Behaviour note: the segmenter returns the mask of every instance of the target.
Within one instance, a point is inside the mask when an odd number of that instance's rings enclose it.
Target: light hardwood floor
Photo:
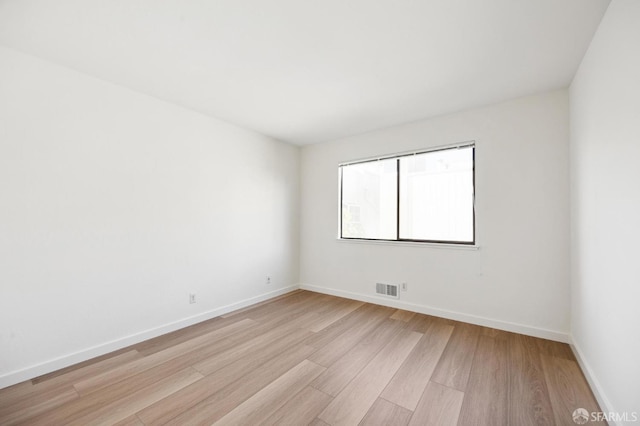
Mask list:
[[[0,425],[84,425],[103,424],[136,425],[150,424],[189,425],[194,424],[249,425],[488,425],[492,426],[573,425],[572,411],[581,407],[590,412],[600,410],[569,347],[564,344],[360,302],[300,290],[11,387],[0,391]]]

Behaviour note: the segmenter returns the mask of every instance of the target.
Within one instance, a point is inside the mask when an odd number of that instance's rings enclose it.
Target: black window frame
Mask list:
[[[452,145],[398,154],[389,155],[357,161],[346,162],[339,165],[339,239],[350,241],[370,241],[418,243],[470,246],[475,246],[477,241],[476,222],[476,148],[475,141],[471,141],[460,144]],[[472,241],[438,240],[428,240],[400,238],[400,224],[401,220],[400,211],[400,159],[406,157],[422,154],[456,149],[471,148],[472,160],[472,181],[473,189],[472,212],[472,233],[473,237]],[[342,171],[345,166],[360,164],[391,159],[396,159],[396,239],[349,237],[343,237],[342,209],[343,205],[343,176]]]

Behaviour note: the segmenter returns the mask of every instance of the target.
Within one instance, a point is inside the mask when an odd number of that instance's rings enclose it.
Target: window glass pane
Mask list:
[[[342,238],[391,239],[396,239],[397,203],[397,159],[391,159],[342,166],[342,221]]]
[[[400,239],[406,239],[439,241],[474,242],[473,227],[473,147],[449,149],[400,158]]]

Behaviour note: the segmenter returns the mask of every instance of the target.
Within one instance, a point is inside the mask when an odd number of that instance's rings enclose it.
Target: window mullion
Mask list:
[[[397,158],[397,165],[396,174],[397,172],[396,181],[397,185],[396,186],[396,240],[400,241],[400,158]]]

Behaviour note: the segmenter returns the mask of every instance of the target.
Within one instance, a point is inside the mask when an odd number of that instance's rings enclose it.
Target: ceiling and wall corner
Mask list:
[[[0,44],[129,88],[216,117],[290,143],[303,144],[321,142],[568,86],[608,4],[608,0],[546,0],[524,1],[500,0],[418,0],[368,0],[305,2],[286,0],[157,1],[5,0],[0,2]]]

